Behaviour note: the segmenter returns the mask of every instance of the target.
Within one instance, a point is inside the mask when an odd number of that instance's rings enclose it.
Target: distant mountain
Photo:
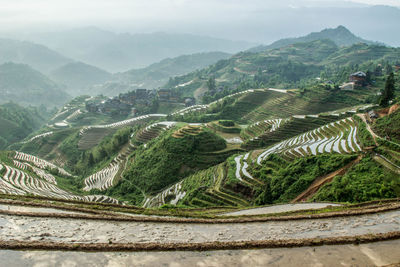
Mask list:
[[[318,77],[322,77],[338,84],[348,80],[348,75],[353,72],[361,70],[366,71],[374,66],[383,62],[396,62],[400,57],[400,48],[395,48],[379,45],[371,45],[360,43],[347,47],[339,47],[333,41],[326,39],[297,43],[280,48],[266,50],[257,53],[243,52],[237,54],[226,60],[220,60],[215,64],[201,70],[173,78],[164,86],[168,88],[178,88],[184,96],[194,95],[198,99],[208,91],[208,79],[215,79],[216,91],[233,90],[238,87],[253,88],[261,87],[284,88],[295,88]]]
[[[185,55],[174,58],[168,58],[142,69],[135,69],[125,72],[116,74],[119,80],[133,84],[139,87],[151,89],[159,87],[166,83],[170,77],[172,77],[186,74],[197,69],[201,69],[215,63],[220,60],[229,58],[231,54],[220,52],[208,52],[204,53],[200,53],[189,55]]]
[[[67,92],[71,95],[75,96],[85,94],[88,88],[97,84],[101,84],[111,79],[112,75],[108,72],[93,66],[80,62],[72,62],[74,63],[69,63],[55,70],[50,73],[50,78],[60,84],[65,86]]]
[[[264,51],[270,49],[274,49],[284,47],[292,44],[304,42],[308,42],[317,40],[328,39],[333,41],[336,45],[341,46],[350,46],[357,43],[373,44],[377,44],[376,42],[368,41],[356,36],[345,27],[343,26],[339,26],[336,28],[325,29],[319,32],[314,32],[302,37],[294,38],[288,38],[279,40],[269,45],[263,45],[252,48],[247,51],[254,52],[259,52]]]
[[[6,63],[1,65],[0,66],[0,103],[5,103],[11,101],[23,105],[39,105],[43,104],[47,107],[54,107],[62,104],[69,99],[68,94],[61,90],[57,84],[41,73],[33,69],[29,65],[10,63]]]
[[[27,64],[40,71],[46,73],[67,63],[72,61],[71,60],[56,52],[42,45],[35,44],[30,42],[13,40],[9,39],[0,39],[0,64],[8,62]]]
[[[92,27],[60,32],[56,32],[31,36],[31,39],[36,42],[41,43],[72,58],[101,68],[111,72],[124,71],[134,68],[142,68],[166,58],[195,53],[215,51],[221,51],[229,53],[233,53],[250,48],[253,44],[241,41],[233,41],[209,37],[185,34],[149,33],[151,34],[118,34]]]
[[[13,143],[21,140],[41,127],[45,123],[48,118],[48,111],[42,108],[30,107],[24,108],[14,103],[0,104],[0,149],[5,149],[9,145]]]

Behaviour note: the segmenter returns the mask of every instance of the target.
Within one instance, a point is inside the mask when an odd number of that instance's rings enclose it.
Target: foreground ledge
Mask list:
[[[31,241],[0,241],[0,249],[15,250],[50,250],[100,252],[125,251],[129,252],[142,251],[198,251],[221,250],[255,249],[278,248],[286,248],[310,246],[335,245],[354,244],[368,243],[391,240],[400,239],[400,231],[386,233],[339,237],[321,238],[299,239],[277,240],[246,241],[224,242],[187,243],[158,243],[154,242],[150,243],[74,243]]]

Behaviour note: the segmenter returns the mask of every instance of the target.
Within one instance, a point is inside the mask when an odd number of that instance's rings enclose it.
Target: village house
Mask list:
[[[372,119],[377,119],[378,117],[377,113],[373,110],[372,110],[368,112],[368,114],[371,120]]]
[[[349,81],[355,83],[355,85],[362,86],[364,86],[366,83],[366,73],[362,72],[363,71],[359,71],[355,73],[354,73],[349,76]]]
[[[159,89],[157,92],[158,99],[161,101],[168,101],[170,99],[171,95],[171,90],[169,89]]]
[[[395,65],[395,69],[397,73],[400,69],[400,63],[396,63]]]
[[[195,105],[196,101],[195,98],[191,97],[188,97],[184,99],[185,106],[187,107]]]

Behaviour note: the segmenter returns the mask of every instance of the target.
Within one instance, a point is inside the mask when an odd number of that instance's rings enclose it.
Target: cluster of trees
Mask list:
[[[260,205],[284,202],[289,202],[309,187],[316,178],[334,171],[344,166],[356,157],[355,155],[325,154],[315,156],[299,158],[291,162],[287,162],[277,155],[273,154],[267,160],[263,162],[262,166],[256,166],[253,172],[255,176],[263,180],[265,184],[262,188],[258,189],[256,203]],[[276,166],[275,169],[271,168],[271,161],[273,166]]]
[[[398,178],[398,174],[389,171],[374,161],[370,155],[368,155],[360,161],[361,162],[349,170],[345,175],[336,177],[333,182],[326,185],[315,195],[314,199],[320,201],[349,202],[363,202],[378,199],[399,197],[400,180]]]
[[[0,150],[5,148],[12,143],[20,141],[41,127],[51,115],[55,110],[49,111],[43,105],[39,107],[27,107],[25,108],[13,103],[6,104],[0,105]]]
[[[123,145],[127,144],[132,130],[128,127],[120,129],[112,136],[104,139],[101,143],[90,150],[83,153],[82,157],[78,163],[78,165],[93,167],[96,164],[105,160],[111,159],[121,149]]]
[[[134,153],[134,160],[125,174],[123,179],[114,187],[108,190],[108,194],[127,200],[134,204],[140,204],[143,199],[143,194],[149,194],[157,192],[161,190],[198,170],[206,168],[219,163],[226,158],[221,158],[215,159],[210,155],[202,156],[204,153],[223,149],[227,146],[224,139],[216,135],[207,129],[203,129],[201,132],[195,135],[187,134],[180,138],[173,137],[171,132],[167,132],[158,138],[147,143],[147,148],[139,147]]]
[[[389,105],[390,99],[391,101],[394,97],[395,89],[395,81],[393,72],[391,72],[387,78],[386,81],[385,86],[381,93],[381,96],[379,101],[379,105],[384,107]]]

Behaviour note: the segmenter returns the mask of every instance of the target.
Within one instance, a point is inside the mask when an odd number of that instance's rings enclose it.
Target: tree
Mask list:
[[[393,68],[391,64],[387,62],[386,67],[385,65],[386,74],[391,75],[389,74],[393,72]]]
[[[209,91],[214,91],[216,88],[216,84],[215,77],[210,77],[208,81],[207,82],[207,86]]]
[[[92,152],[90,152],[88,158],[88,164],[89,166],[93,166],[95,162]]]
[[[395,83],[394,76],[393,72],[391,72],[388,77],[385,84],[385,87],[382,93],[379,104],[381,106],[386,106],[388,105],[390,100],[393,99],[394,95],[395,87]]]
[[[371,83],[371,72],[368,70],[366,73],[366,77],[365,81],[367,85],[370,85]]]

